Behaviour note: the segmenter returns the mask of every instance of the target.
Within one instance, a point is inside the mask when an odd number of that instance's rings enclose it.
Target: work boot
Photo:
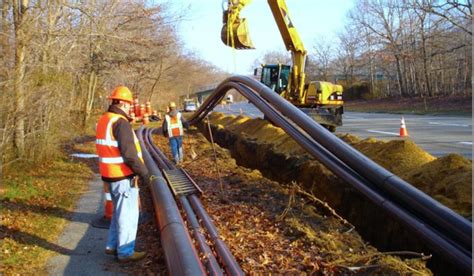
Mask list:
[[[118,256],[117,255],[117,250],[115,249],[110,248],[106,248],[105,250],[105,254],[110,255]]]
[[[118,261],[121,263],[125,263],[129,262],[138,261],[142,259],[146,256],[146,252],[141,252],[135,251],[133,254],[127,257],[121,258],[119,256]]]

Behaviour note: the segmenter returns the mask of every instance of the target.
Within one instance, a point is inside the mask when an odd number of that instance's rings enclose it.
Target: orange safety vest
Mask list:
[[[165,121],[166,119],[167,125],[168,137],[173,137],[182,136],[183,134],[183,127],[181,119],[181,113],[178,112],[176,116],[171,117],[168,115],[165,116]]]
[[[113,134],[113,124],[121,118],[127,120],[125,116],[115,113],[107,112],[101,116],[97,124],[96,139],[96,150],[99,157],[99,168],[101,176],[109,178],[117,178],[129,176],[135,173],[125,164],[119,148],[118,143]],[[136,147],[139,159],[143,162],[142,152],[138,139],[132,130],[135,146]]]

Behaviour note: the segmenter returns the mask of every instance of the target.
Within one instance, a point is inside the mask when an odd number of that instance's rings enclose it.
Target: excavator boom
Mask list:
[[[287,50],[291,52],[293,66],[291,67],[290,78],[288,84],[288,89],[286,97],[293,101],[299,101],[300,104],[304,104],[305,65],[305,63],[307,52],[297,32],[297,31],[290,18],[287,6],[285,0],[267,0]]]

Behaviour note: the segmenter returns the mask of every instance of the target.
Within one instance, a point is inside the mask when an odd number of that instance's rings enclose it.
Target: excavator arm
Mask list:
[[[288,85],[289,88],[287,97],[294,101],[298,101],[302,104],[304,103],[305,65],[307,52],[290,18],[287,6],[285,0],[267,0],[287,50],[291,52],[293,65],[290,72],[290,77]]]
[[[288,89],[281,96],[297,102],[304,103],[305,63],[307,52],[289,16],[288,8],[286,4],[285,0],[267,0],[287,50],[292,54],[292,65],[288,82]],[[221,38],[224,44],[237,49],[254,49],[248,30],[248,27],[245,18],[240,18],[240,11],[253,0],[223,0],[223,7],[224,11],[223,18],[224,25],[221,31]],[[224,7],[227,2],[227,8]]]

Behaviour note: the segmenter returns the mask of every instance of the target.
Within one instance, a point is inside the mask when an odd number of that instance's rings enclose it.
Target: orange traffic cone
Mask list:
[[[104,215],[100,218],[92,222],[92,226],[96,227],[97,228],[102,228],[107,229],[110,227],[110,223],[112,218],[113,210],[113,204],[111,195],[109,190],[109,186],[108,184],[104,182],[103,185],[103,189],[105,201],[104,210]]]
[[[407,137],[408,135],[408,133],[406,127],[405,121],[403,115],[401,119],[400,131],[399,136],[402,137]]]
[[[149,123],[149,115],[148,113],[144,113],[143,117],[142,124],[145,125]]]

